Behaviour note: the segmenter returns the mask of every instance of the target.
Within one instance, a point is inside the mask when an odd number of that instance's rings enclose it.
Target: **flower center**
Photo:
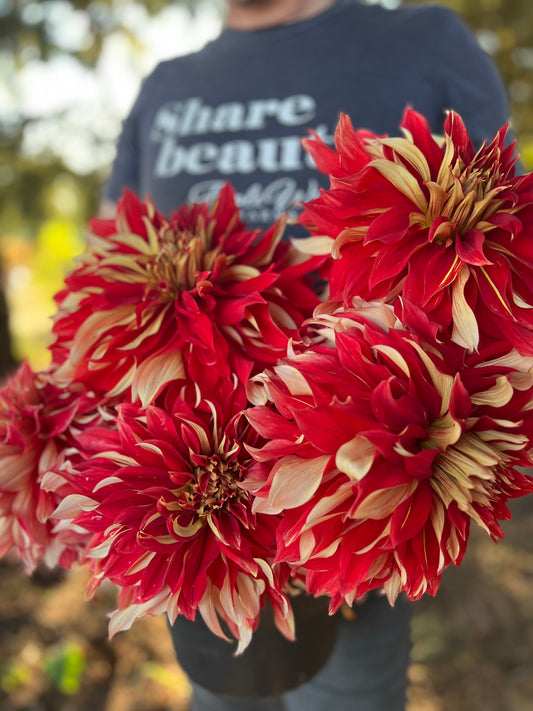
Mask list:
[[[211,516],[238,503],[249,495],[238,485],[243,477],[244,467],[236,460],[226,459],[218,454],[209,456],[199,455],[195,458],[197,463],[191,474],[189,481],[178,489],[169,492],[169,497],[159,501],[164,510],[169,519],[169,528],[176,534],[180,536],[192,536],[203,527]]]
[[[195,467],[193,480],[183,487],[178,498],[184,509],[193,509],[199,517],[207,516],[245,494],[238,484],[241,478],[241,465],[235,461],[225,461],[218,455],[213,455],[205,458],[205,463]]]
[[[180,290],[190,290],[195,288],[199,274],[205,275],[212,270],[221,249],[220,244],[210,249],[212,240],[211,230],[198,226],[198,234],[189,230],[168,229],[166,233],[159,237],[160,242],[155,253],[149,256],[145,267],[148,275],[146,292],[158,291],[159,298],[173,300]]]
[[[456,239],[483,222],[483,232],[491,230],[491,225],[486,223],[493,214],[499,210],[503,202],[499,195],[506,186],[505,177],[498,168],[498,163],[493,160],[489,161],[486,156],[481,155],[466,168],[461,160],[457,159],[456,164],[439,177],[439,182],[426,184],[430,194],[426,214],[414,219],[414,223],[419,222],[423,228],[429,229],[433,226],[432,242],[440,246],[448,246],[454,243]]]

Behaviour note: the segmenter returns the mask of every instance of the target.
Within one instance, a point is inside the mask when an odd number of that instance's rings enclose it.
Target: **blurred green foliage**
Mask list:
[[[24,135],[42,119],[14,110],[2,110],[2,92],[7,96],[17,91],[16,78],[23,69],[32,63],[45,62],[67,57],[79,64],[80,68],[94,69],[107,37],[118,32],[129,38],[134,46],[135,38],[123,12],[126,5],[136,5],[154,15],[170,4],[179,4],[193,13],[198,4],[191,0],[146,0],[137,3],[126,0],[47,0],[40,2],[33,0],[0,0],[0,220],[4,231],[14,229],[34,235],[36,226],[49,212],[46,197],[47,187],[56,176],[64,174],[71,175],[82,188],[78,195],[79,203],[76,217],[81,220],[94,213],[97,206],[99,191],[104,176],[101,171],[77,174],[49,151],[45,151],[40,155],[28,155],[23,149]],[[84,28],[69,36],[64,29],[69,24]],[[96,129],[93,138],[95,145],[102,140]],[[56,118],[58,123],[62,117],[58,114]],[[48,123],[54,117],[46,116]]]
[[[4,668],[0,674],[0,686],[7,694],[11,694],[19,688],[26,686],[30,683],[33,676],[33,671],[29,666],[21,662],[15,661]]]
[[[108,40],[119,39],[128,46],[132,57],[141,54],[143,49],[136,37],[130,11],[136,11],[139,17],[156,16],[171,4],[192,15],[210,0],[142,0],[0,0],[0,377],[11,365],[4,367],[1,355],[7,348],[5,341],[5,318],[2,309],[2,291],[6,291],[13,342],[10,348],[16,358],[28,357],[34,367],[45,367],[48,360],[45,346],[50,334],[50,317],[54,311],[52,296],[59,288],[74,255],[82,251],[85,226],[89,217],[97,213],[100,192],[107,168],[100,159],[93,162],[96,167],[79,170],[65,158],[71,148],[80,154],[102,151],[111,158],[114,126],[119,131],[119,116],[101,117],[106,130],[91,119],[80,122],[80,140],[73,139],[61,153],[54,149],[54,142],[67,145],[67,130],[74,131],[69,121],[78,109],[75,98],[55,110],[54,96],[45,94],[49,90],[32,81],[38,105],[43,106],[43,116],[21,100],[21,86],[29,73],[57,63],[75,68],[82,78],[86,72],[96,71],[98,62]],[[44,135],[42,150],[28,149],[28,136]],[[105,114],[105,108],[95,110]]]
[[[85,655],[82,647],[78,644],[71,642],[66,642],[56,646],[48,651],[44,659],[43,666],[45,675],[60,692],[66,695],[74,695],[79,692],[83,675],[86,665]]]
[[[86,657],[84,649],[78,642],[71,640],[65,640],[46,648],[30,643],[25,646],[17,657],[3,667],[0,673],[0,688],[6,693],[11,695],[20,690],[40,689],[45,690],[51,688],[66,696],[74,696],[80,692],[86,665]]]

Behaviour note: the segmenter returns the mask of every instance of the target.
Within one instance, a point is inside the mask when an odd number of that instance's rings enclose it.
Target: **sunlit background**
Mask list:
[[[114,143],[124,118],[135,98],[142,78],[161,60],[196,50],[217,34],[222,22],[222,4],[213,0],[167,3],[156,0],[143,3],[117,0],[113,2],[50,0],[39,2],[24,0],[0,0],[0,246],[15,358],[27,357],[36,368],[47,363],[46,342],[54,307],[52,299],[73,256],[83,249],[84,224],[95,212],[100,189],[114,154]]]
[[[36,369],[46,366],[53,298],[74,256],[83,249],[85,224],[96,211],[101,188],[114,154],[114,143],[143,78],[159,60],[194,51],[218,33],[223,20],[223,0],[148,0],[142,3],[131,0],[0,0],[0,269],[9,312],[14,359],[28,358]],[[76,572],[64,578],[42,576],[29,582],[4,562],[0,563],[0,707],[8,711],[186,711],[189,686],[177,666],[162,619],[142,620],[129,632],[107,643],[105,614],[112,608],[112,593],[105,588],[90,607],[83,600],[84,577]],[[425,601],[416,617],[409,711],[533,711],[533,521],[529,500],[515,508],[515,520],[506,531],[506,543],[498,546],[475,536],[466,565],[446,577],[436,603]],[[533,3],[529,0],[441,0],[464,18],[499,68],[509,92],[514,127],[525,168],[533,168]],[[399,0],[381,0],[391,8],[400,5]]]

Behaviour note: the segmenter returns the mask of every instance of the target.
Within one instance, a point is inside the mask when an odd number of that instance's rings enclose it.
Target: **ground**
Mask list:
[[[63,576],[40,574],[28,580],[13,560],[0,563],[0,708],[4,711],[188,711],[189,690],[186,678],[177,665],[164,618],[149,618],[136,622],[132,629],[107,640],[107,613],[113,609],[114,591],[105,586],[90,603],[84,600],[85,572],[79,569]],[[473,531],[467,556],[461,568],[446,570],[438,596],[417,602],[413,630],[414,642],[408,711],[533,711],[533,499],[525,498],[512,505],[513,520],[505,523],[505,542],[495,544],[479,529]]]

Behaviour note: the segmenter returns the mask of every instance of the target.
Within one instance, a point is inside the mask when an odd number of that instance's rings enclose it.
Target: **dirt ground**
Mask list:
[[[84,600],[85,571],[75,570],[62,577],[41,574],[29,581],[14,562],[0,562],[0,710],[5,711],[188,711],[189,689],[186,677],[177,665],[164,618],[147,618],[136,623],[130,631],[118,634],[111,642],[107,638],[107,613],[113,609],[114,590],[105,587],[90,604]],[[533,711],[533,497],[513,502],[513,520],[505,524],[505,542],[494,545],[479,529],[474,531],[465,561],[459,569],[446,570],[438,597],[417,602],[413,628],[414,646],[410,674],[411,684],[408,711]]]

